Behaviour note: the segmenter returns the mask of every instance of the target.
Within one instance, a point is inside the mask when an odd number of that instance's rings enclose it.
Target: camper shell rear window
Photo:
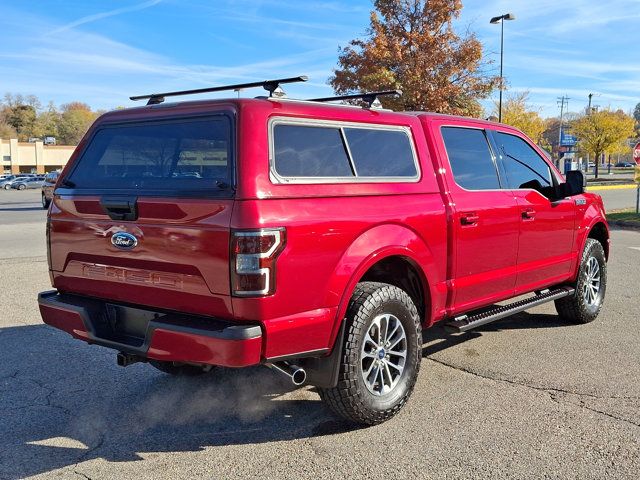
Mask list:
[[[231,116],[224,114],[203,117],[179,118],[128,123],[106,124],[97,129],[72,169],[62,183],[62,187],[82,191],[114,193],[121,192],[155,195],[174,194],[199,196],[224,191],[230,191],[233,183],[233,133]]]

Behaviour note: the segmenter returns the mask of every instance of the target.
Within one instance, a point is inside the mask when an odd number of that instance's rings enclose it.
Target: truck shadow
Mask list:
[[[63,333],[43,325],[0,328],[0,433],[0,478],[23,478],[98,458],[113,462],[141,460],[145,452],[186,452],[224,445],[264,443],[346,433],[358,427],[337,418],[322,405],[317,394],[310,388],[296,389],[283,377],[263,367],[239,370],[219,369],[198,377],[170,377],[145,364],[137,364],[126,368],[116,367],[114,351],[78,342]],[[463,335],[448,336],[440,326],[425,330],[424,357],[482,335],[482,331],[518,328],[551,328],[563,326],[556,316],[523,313]]]
[[[458,334],[451,334],[446,331],[443,326],[437,324],[431,328],[423,330],[423,358],[482,336],[482,332],[495,332],[503,330],[548,328],[557,328],[570,326],[570,324],[562,320],[559,316],[550,314],[533,314],[525,311],[485,325],[464,333]],[[497,304],[486,309],[496,308]]]
[[[197,377],[170,377],[145,364],[137,364],[126,368],[116,367],[114,351],[78,342],[65,334],[42,325],[0,329],[0,428],[3,433],[0,445],[0,478],[23,478],[97,458],[115,461],[142,460],[140,453],[197,451],[214,446],[270,442],[344,433],[357,428],[334,417],[322,404],[317,394],[309,388],[296,389],[286,379],[264,367],[240,370],[218,369]]]

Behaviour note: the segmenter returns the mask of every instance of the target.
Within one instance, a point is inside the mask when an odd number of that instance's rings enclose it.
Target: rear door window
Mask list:
[[[442,127],[441,132],[455,181],[458,185],[468,190],[479,190],[500,189],[500,184],[495,163],[484,130],[456,127]]]
[[[67,180],[66,185],[76,189],[96,189],[101,190],[120,189],[134,189],[138,192],[153,191],[190,192],[216,189],[222,185],[231,183],[232,151],[231,121],[227,116],[221,116],[193,119],[185,119],[105,126],[97,131],[85,149]]]

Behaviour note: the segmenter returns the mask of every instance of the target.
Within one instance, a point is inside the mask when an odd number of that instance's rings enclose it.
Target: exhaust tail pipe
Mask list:
[[[303,368],[284,362],[278,362],[276,363],[271,363],[265,364],[270,368],[279,372],[287,376],[291,380],[294,385],[299,386],[303,385],[305,383],[307,376],[306,372]]]

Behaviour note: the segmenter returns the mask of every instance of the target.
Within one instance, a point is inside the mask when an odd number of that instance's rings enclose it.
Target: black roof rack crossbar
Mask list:
[[[309,78],[306,76],[293,77],[255,82],[222,86],[188,90],[160,93],[155,93],[146,95],[132,96],[129,99],[134,101],[148,99],[147,105],[158,104],[164,102],[165,97],[188,95],[212,92],[235,90],[239,90],[247,88],[262,87],[269,92],[269,96],[273,96],[278,94],[280,84],[300,82],[306,82]]]
[[[402,96],[402,90],[384,90],[386,91],[366,92],[339,96],[310,99],[310,101],[323,102],[327,102],[341,100],[348,100],[361,99],[368,103],[370,108],[379,106],[378,96],[387,96],[391,95],[396,96]]]

